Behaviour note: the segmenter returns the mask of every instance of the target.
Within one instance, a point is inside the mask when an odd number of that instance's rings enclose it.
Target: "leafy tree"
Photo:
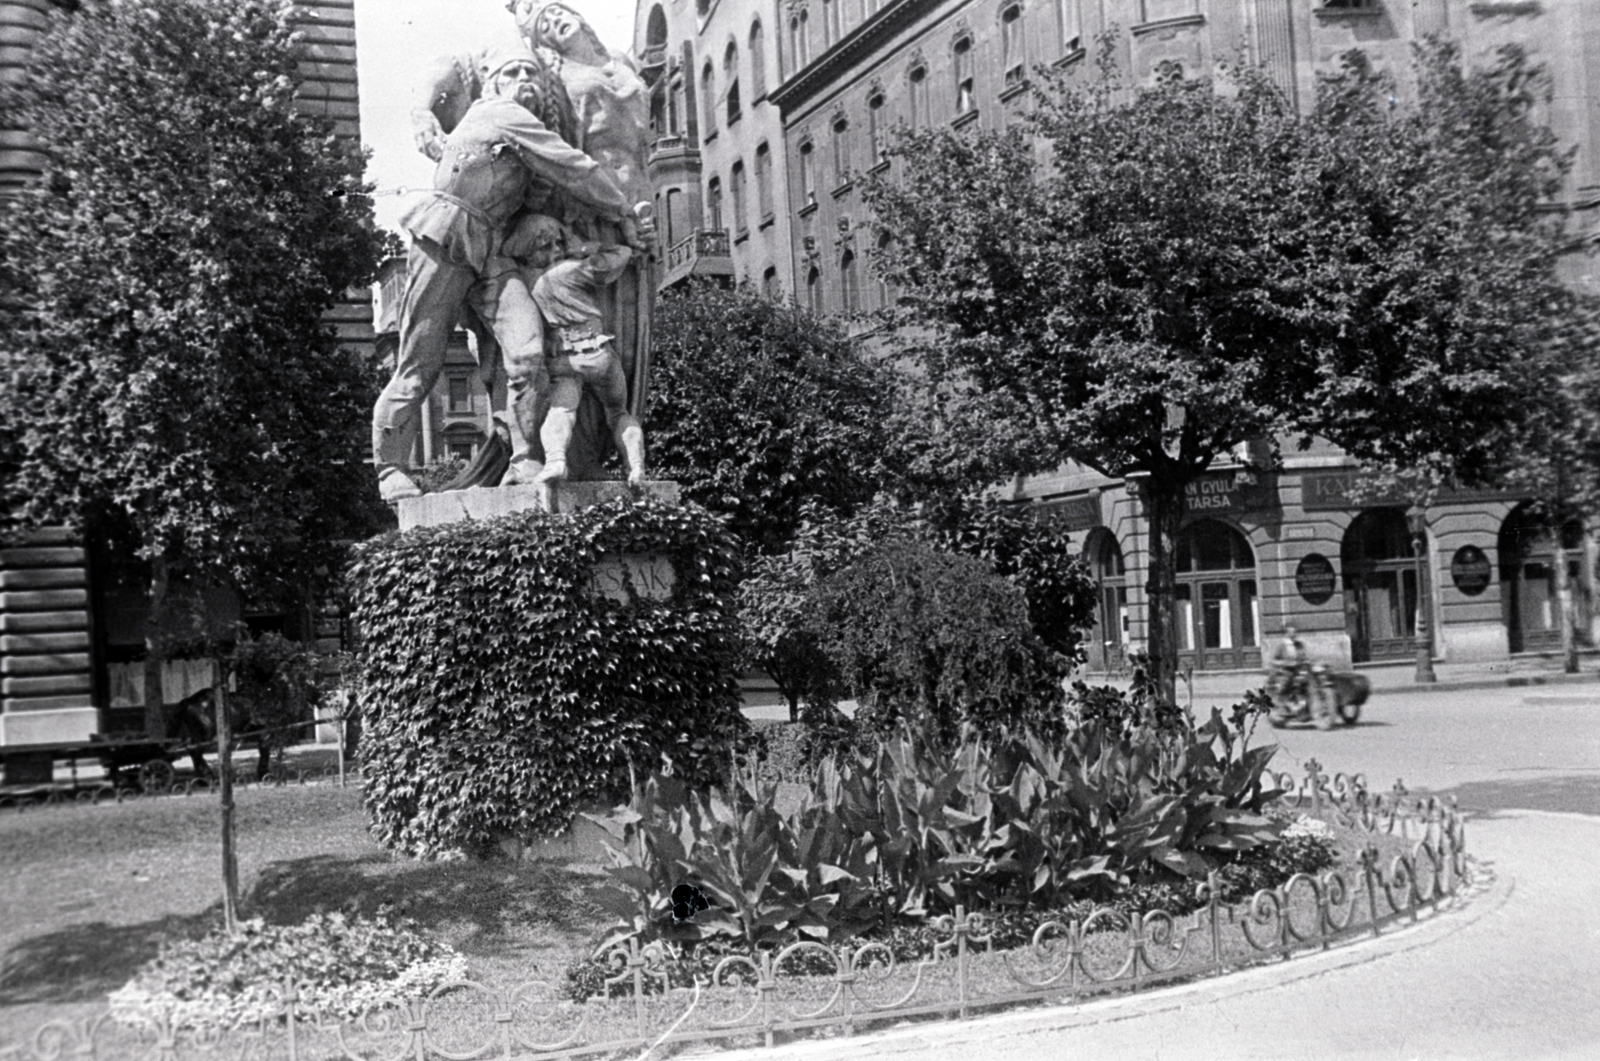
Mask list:
[[[803,501],[808,499],[847,514],[878,492],[882,471],[889,384],[883,373],[858,356],[849,340],[834,324],[815,318],[795,305],[764,300],[746,286],[732,291],[701,284],[682,294],[667,294],[658,305],[648,428],[652,463],[661,475],[682,481],[686,497],[731,518],[732,528],[755,553],[779,552],[794,535]]]
[[[875,178],[865,192],[879,234],[892,241],[877,267],[899,291],[909,350],[933,381],[949,380],[1024,418],[1033,439],[1017,470],[1043,470],[1071,460],[1130,483],[1150,523],[1150,638],[1156,687],[1171,702],[1176,678],[1175,550],[1185,488],[1220,455],[1251,439],[1323,435],[1360,459],[1474,481],[1490,475],[1496,432],[1514,418],[1528,379],[1528,339],[1558,282],[1554,269],[1562,219],[1540,210],[1559,186],[1565,157],[1532,115],[1540,89],[1525,56],[1508,49],[1493,68],[1466,74],[1449,45],[1418,50],[1418,104],[1397,114],[1388,107],[1392,87],[1356,53],[1323,85],[1315,112],[1302,118],[1262,72],[1246,69],[1228,83],[1171,80],[1128,89],[1105,58],[1100,79],[1084,87],[1044,77],[1030,131],[912,133],[892,149],[894,178]]]
[[[298,47],[292,6],[280,0],[108,0],[54,21],[33,52],[25,78],[0,100],[0,108],[32,130],[47,155],[43,176],[0,214],[0,411],[4,518],[13,528],[57,524],[82,528],[99,508],[133,524],[140,554],[151,566],[145,717],[152,736],[161,736],[161,619],[168,582],[183,573],[263,594],[329,566],[330,542],[369,534],[376,497],[360,457],[376,381],[370,365],[337,347],[323,316],[342,292],[371,278],[379,248],[358,145],[335,137],[328,120],[296,111]]]

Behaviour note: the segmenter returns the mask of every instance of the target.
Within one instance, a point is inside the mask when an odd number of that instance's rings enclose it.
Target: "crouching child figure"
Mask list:
[[[602,288],[616,281],[630,261],[632,252],[628,246],[588,243],[568,244],[568,257],[551,265],[535,282],[531,294],[546,325],[550,407],[539,433],[546,460],[536,482],[559,481],[567,476],[567,449],[572,437],[583,387],[588,387],[600,401],[608,427],[625,462],[629,483],[640,483],[645,477],[643,432],[639,421],[628,411],[628,383],[611,335],[605,334],[597,296]]]

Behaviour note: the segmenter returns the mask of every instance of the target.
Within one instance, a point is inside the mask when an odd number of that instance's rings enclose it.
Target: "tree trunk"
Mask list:
[[[1176,684],[1178,669],[1178,638],[1175,585],[1177,537],[1183,512],[1184,481],[1153,474],[1145,483],[1145,503],[1149,533],[1149,566],[1147,584],[1148,640],[1152,679],[1158,699],[1166,706],[1176,706]]]
[[[238,870],[235,846],[234,806],[232,784],[232,729],[227,692],[228,669],[219,659],[217,667],[217,683],[214,694],[216,718],[217,748],[217,767],[221,815],[223,897],[223,912],[226,931],[232,936],[238,930]]]
[[[166,723],[162,677],[166,646],[164,623],[167,606],[169,572],[166,557],[158,556],[151,561],[151,575],[149,591],[149,608],[146,618],[144,677],[144,711],[146,736],[154,741],[166,738]]]
[[[1572,589],[1566,550],[1562,538],[1562,529],[1558,526],[1555,530],[1553,562],[1555,570],[1557,602],[1563,664],[1565,673],[1578,673],[1579,667]]]

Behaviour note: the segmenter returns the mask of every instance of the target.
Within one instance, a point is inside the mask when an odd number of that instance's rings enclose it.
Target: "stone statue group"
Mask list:
[[[562,2],[515,0],[508,5],[520,36],[473,56],[446,57],[429,70],[413,119],[419,148],[437,163],[433,189],[406,209],[400,221],[411,237],[395,371],[373,410],[373,448],[381,496],[392,503],[421,493],[407,470],[426,397],[441,374],[450,337],[459,323],[472,333],[498,423],[496,444],[509,448],[498,463],[480,458],[456,486],[599,478],[608,445],[616,445],[631,483],[645,478],[642,425],[647,375],[655,227],[647,168],[648,91],[628,57],[608,50],[582,16]]]

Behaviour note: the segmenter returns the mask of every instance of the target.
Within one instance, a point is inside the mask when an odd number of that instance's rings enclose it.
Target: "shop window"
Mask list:
[[[1502,600],[1510,650],[1516,652],[1557,650],[1561,645],[1560,574],[1563,563],[1573,612],[1573,628],[1579,644],[1593,644],[1593,573],[1586,568],[1584,527],[1578,520],[1568,521],[1562,528],[1559,555],[1557,540],[1549,525],[1533,517],[1525,506],[1515,510],[1502,527],[1499,542]]]
[[[1241,532],[1217,520],[1201,520],[1185,528],[1180,535],[1175,559],[1178,575],[1174,593],[1181,653],[1193,653],[1189,660],[1199,669],[1234,669],[1259,665],[1260,607],[1253,550]]]
[[[1346,623],[1355,662],[1386,658],[1409,658],[1415,654],[1416,614],[1420,599],[1413,539],[1404,513],[1398,509],[1370,509],[1359,514],[1347,529],[1341,545],[1341,564],[1345,593]]]

